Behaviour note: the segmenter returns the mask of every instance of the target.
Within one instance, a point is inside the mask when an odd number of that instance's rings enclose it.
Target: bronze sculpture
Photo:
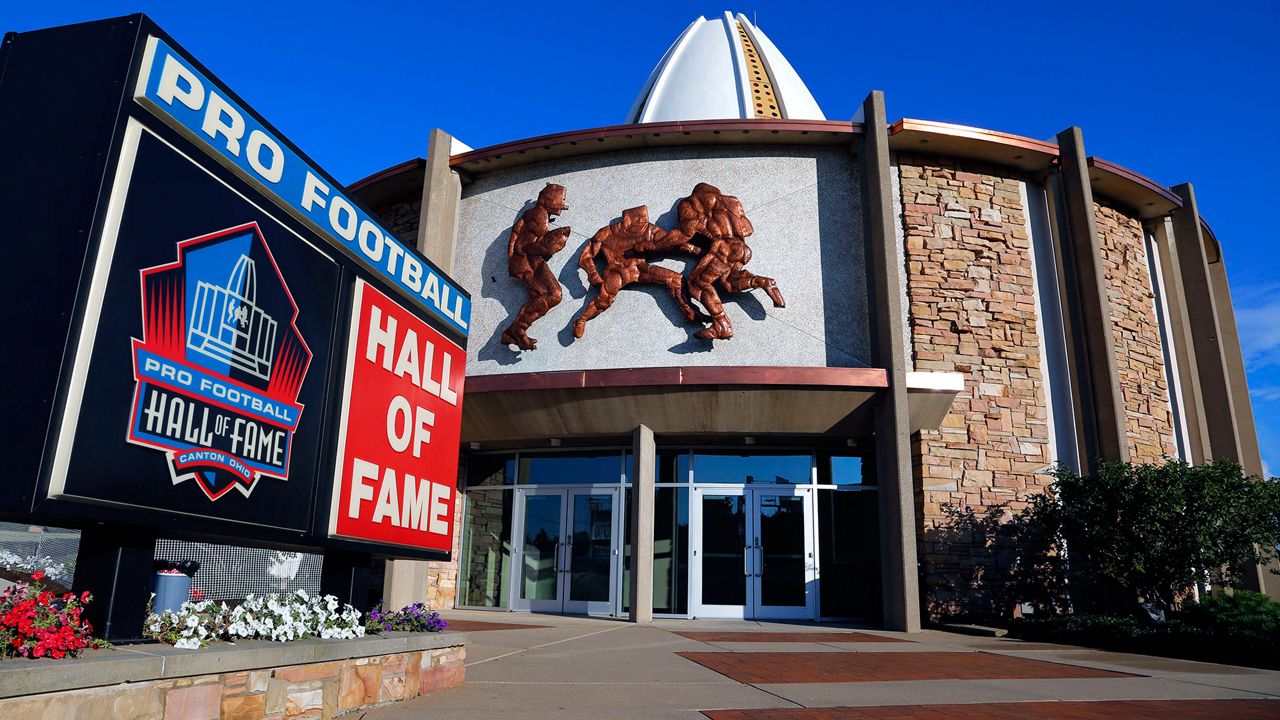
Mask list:
[[[696,255],[701,252],[699,248],[649,222],[648,207],[643,205],[623,211],[621,220],[599,229],[580,254],[579,265],[586,271],[589,283],[600,287],[598,294],[584,309],[573,325],[574,338],[582,337],[587,322],[610,307],[621,289],[633,283],[653,283],[665,286],[687,320],[694,321],[696,314],[683,295],[682,275],[674,271],[648,262],[646,253],[677,249]],[[597,270],[596,256],[603,256],[606,265],[603,274]]]
[[[755,232],[738,198],[724,194],[717,188],[707,183],[698,183],[689,197],[681,199],[677,205],[678,227],[670,232],[668,241],[672,243],[688,243],[696,234],[710,239],[710,246],[688,278],[689,295],[706,309],[711,325],[695,334],[699,339],[730,339],[733,335],[732,325],[724,311],[716,284],[729,294],[757,288],[764,289],[776,307],[785,307],[785,301],[773,278],[754,275],[743,267],[751,260],[752,253],[745,239]]]
[[[558,184],[548,183],[538,196],[535,206],[524,212],[512,227],[508,243],[508,259],[509,275],[521,280],[527,289],[529,300],[523,304],[512,323],[501,335],[502,345],[515,345],[523,350],[536,350],[537,341],[526,334],[530,325],[560,303],[562,296],[560,284],[546,262],[557,252],[564,248],[570,232],[570,226],[550,229],[550,224],[568,208],[565,201],[566,188]]]

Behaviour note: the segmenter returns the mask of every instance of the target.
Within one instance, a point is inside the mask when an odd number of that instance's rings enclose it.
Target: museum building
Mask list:
[[[437,606],[613,615],[818,620],[859,618],[901,630],[956,611],[988,559],[979,539],[947,531],[948,510],[1017,502],[1049,484],[1054,464],[1087,470],[1101,460],[1236,459],[1253,475],[1261,466],[1221,246],[1198,211],[1190,183],[1168,189],[1132,170],[1087,154],[1078,127],[1047,141],[908,117],[889,123],[882,94],[871,93],[854,120],[828,120],[793,67],[764,33],[742,14],[695,20],[660,59],[621,125],[566,132],[473,150],[439,129],[432,133],[428,156],[388,168],[349,189],[472,294],[454,561],[416,565],[411,576]]]

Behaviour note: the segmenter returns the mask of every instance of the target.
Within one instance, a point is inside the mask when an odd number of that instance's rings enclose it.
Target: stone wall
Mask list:
[[[420,197],[411,201],[396,203],[374,209],[378,216],[382,219],[384,227],[396,234],[399,239],[415,247],[417,242],[417,232],[420,220],[421,202]]]
[[[1131,461],[1145,463],[1161,462],[1165,456],[1177,456],[1160,330],[1155,313],[1153,286],[1151,281],[1143,228],[1139,220],[1114,207],[1095,203],[1095,212],[1109,302],[1118,373],[1126,415],[1127,436]]]
[[[439,561],[427,562],[425,595],[427,607],[436,611],[455,607],[461,554],[461,541],[466,493],[458,488],[455,506],[451,560],[447,562]]]
[[[1049,427],[1042,381],[1030,243],[1019,179],[1006,170],[938,158],[902,155],[898,156],[912,347],[915,370],[961,372],[966,382],[938,430],[924,431],[912,438],[925,602],[932,617],[989,613],[995,600],[979,587],[998,559],[978,529],[986,509],[1007,502],[1016,511],[1022,499],[1047,485]]]
[[[0,718],[74,718],[81,720],[292,720],[331,718],[413,698],[463,684],[465,648],[458,646],[395,654],[158,680],[153,680],[22,696],[0,700]],[[64,663],[111,662],[108,658],[93,657]]]

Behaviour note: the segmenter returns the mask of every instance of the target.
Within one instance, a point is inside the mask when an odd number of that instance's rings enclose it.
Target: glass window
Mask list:
[[[685,488],[664,487],[655,489],[653,579],[653,611],[657,613],[688,614],[687,602],[688,594],[689,490]]]
[[[820,587],[820,613],[827,617],[855,617],[879,619],[881,611],[881,586],[878,517],[878,492],[844,492],[836,490],[818,490],[818,507],[819,559],[822,572]]]
[[[831,484],[842,486],[871,484],[864,482],[863,469],[863,461],[861,457],[851,456],[834,456],[830,458]]]
[[[519,483],[537,485],[560,484],[616,484],[622,481],[623,475],[620,451],[613,450],[604,452],[574,453],[520,454]]]
[[[467,474],[466,487],[473,487],[500,486],[514,484],[515,472],[515,460],[513,455],[472,455],[467,460]]]
[[[812,460],[810,454],[752,453],[694,453],[694,482],[703,483],[792,484],[809,484],[811,479]]]
[[[690,455],[687,450],[659,450],[657,454],[658,470],[656,482],[661,483],[686,483],[689,479],[689,465]]]
[[[514,493],[500,490],[473,490],[466,493],[464,529],[461,545],[462,556],[459,581],[459,604],[466,606],[508,608],[506,580],[510,563],[510,543]]]

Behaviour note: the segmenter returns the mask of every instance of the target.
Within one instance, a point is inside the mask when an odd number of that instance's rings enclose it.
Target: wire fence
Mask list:
[[[155,548],[155,559],[172,561],[195,560],[202,566],[192,579],[192,599],[239,600],[252,593],[289,593],[301,589],[311,593],[319,592],[323,555],[260,549],[217,544],[158,539]],[[0,567],[14,573],[44,572],[48,578],[69,587],[73,579],[80,535],[78,530],[0,522]]]

